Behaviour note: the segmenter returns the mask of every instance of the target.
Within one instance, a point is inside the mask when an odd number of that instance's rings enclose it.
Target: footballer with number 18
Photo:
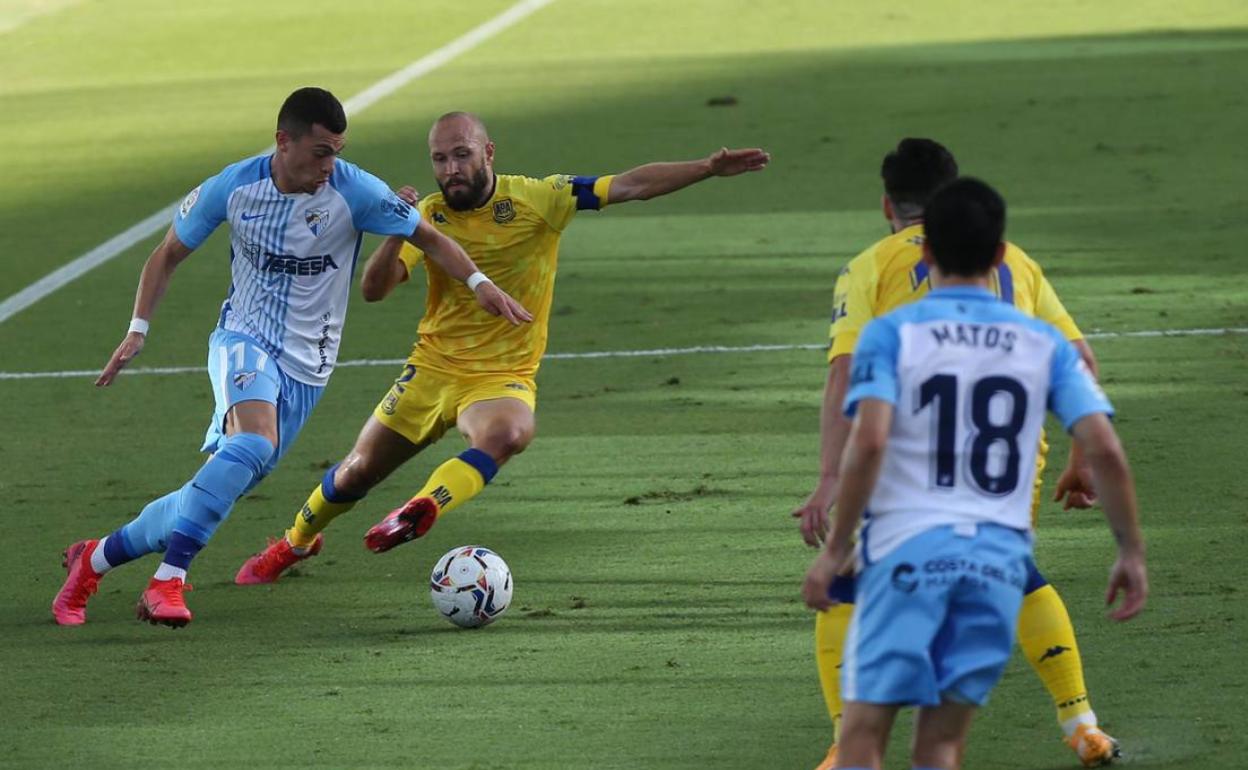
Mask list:
[[[1056,328],[998,300],[991,289],[993,273],[1005,254],[1005,203],[992,187],[965,177],[939,190],[926,206],[924,256],[930,261],[932,289],[926,297],[868,322],[857,343],[844,412],[854,420],[843,454],[834,526],[802,585],[803,598],[810,607],[823,611],[836,603],[829,590],[834,579],[854,558],[854,535],[861,522],[856,558],[861,565],[841,672],[841,689],[846,703],[834,767],[844,770],[880,769],[892,724],[900,706],[918,706],[912,762],[916,770],[953,770],[959,766],[974,709],[984,704],[1011,655],[1032,549],[1030,506],[1040,435],[1046,411],[1052,411],[1083,449],[1119,552],[1110,574],[1106,603],[1126,595],[1111,617],[1125,621],[1142,610],[1148,592],[1143,539],[1138,525],[1134,487],[1125,455],[1109,420],[1113,410],[1075,349]]]

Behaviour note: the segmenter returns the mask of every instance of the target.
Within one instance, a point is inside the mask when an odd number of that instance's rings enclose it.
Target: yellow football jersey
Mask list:
[[[852,353],[860,333],[870,320],[924,296],[930,288],[927,264],[922,260],[923,229],[921,223],[904,229],[879,241],[852,259],[841,272],[836,283],[828,360]],[[992,276],[992,290],[1003,300],[1015,305],[1020,311],[1054,325],[1069,340],[1079,340],[1083,336],[1037,263],[1014,244],[1007,243],[1004,260]]]
[[[428,282],[426,308],[411,359],[414,365],[450,374],[506,373],[533,378],[545,350],[561,234],[579,209],[600,209],[606,205],[612,176],[593,177],[551,176],[541,179],[499,174],[493,196],[480,208],[460,212],[449,207],[440,192],[421,199],[420,214],[442,233],[460,244],[483,273],[533,314],[533,322],[516,326],[483,310],[465,284],[453,278],[411,244],[405,244],[400,254],[410,273],[423,260]]]

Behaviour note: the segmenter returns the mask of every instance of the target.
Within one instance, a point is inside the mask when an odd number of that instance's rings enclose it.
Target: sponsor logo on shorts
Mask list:
[[[955,585],[970,585],[986,590],[993,584],[1004,584],[1021,591],[1025,584],[1025,576],[1012,570],[1008,571],[995,564],[984,563],[970,558],[941,558],[928,560],[922,565],[923,583],[925,588]]]
[[[526,385],[516,382],[508,382],[503,387],[507,389],[523,391],[527,392],[529,389]]]
[[[233,377],[234,386],[240,391],[244,391],[253,384],[258,374],[254,372],[238,372]]]
[[[495,222],[499,224],[504,224],[513,221],[516,215],[512,201],[509,199],[503,199],[494,203],[493,208],[493,217]]]
[[[891,576],[891,581],[893,588],[907,594],[911,593],[917,588],[919,580],[916,574],[917,570],[915,566],[911,564],[903,562],[895,567]]]

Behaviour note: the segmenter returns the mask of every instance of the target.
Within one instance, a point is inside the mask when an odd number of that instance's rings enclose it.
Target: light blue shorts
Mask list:
[[[230,408],[241,402],[257,400],[274,404],[277,410],[278,428],[278,442],[275,452],[256,481],[269,473],[293,443],[321,396],[325,387],[304,384],[288,376],[258,341],[247,335],[218,328],[209,337],[208,368],[215,400],[215,409],[201,451],[214,453],[225,438],[225,418]]]
[[[982,706],[1010,659],[1030,558],[1030,538],[1026,533],[990,523],[965,527],[939,526],[910,538],[880,560],[865,567],[858,578],[854,612],[846,639],[841,676],[843,699],[868,703],[935,706],[946,700]]]

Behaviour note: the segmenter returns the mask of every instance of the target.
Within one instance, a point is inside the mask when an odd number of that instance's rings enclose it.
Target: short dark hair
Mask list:
[[[343,106],[331,92],[317,87],[303,87],[291,93],[283,103],[278,115],[277,128],[285,131],[296,139],[311,131],[313,125],[319,124],[332,133],[341,134],[345,132],[347,127],[347,120]]]
[[[975,178],[963,177],[940,189],[927,206],[924,218],[924,231],[933,259],[942,273],[964,277],[974,277],[988,272],[993,266],[998,249],[1003,240],[1006,220],[1006,205],[1003,197],[989,185]]]
[[[924,138],[904,138],[883,160],[881,171],[885,192],[894,205],[924,208],[938,189],[958,178],[958,166],[951,152],[938,142]]]

